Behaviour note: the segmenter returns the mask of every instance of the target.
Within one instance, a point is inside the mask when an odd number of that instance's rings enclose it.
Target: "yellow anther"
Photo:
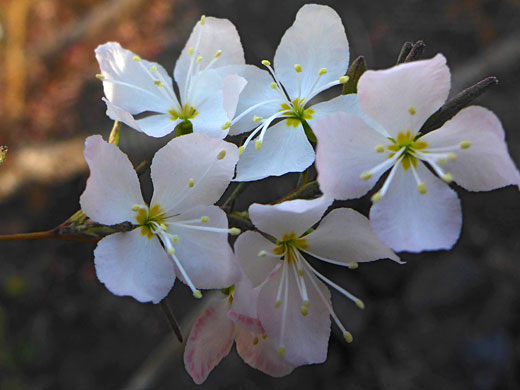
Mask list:
[[[282,357],[284,357],[286,352],[286,350],[285,346],[280,346],[279,348],[279,352]]]
[[[322,68],[318,71],[318,75],[321,76],[327,73],[327,68]]]
[[[172,243],[178,243],[179,241],[179,236],[177,235],[173,235],[171,239]]]
[[[277,89],[278,86],[276,82],[271,82],[270,84],[270,88],[275,89]]]
[[[417,112],[415,107],[414,106],[410,106],[408,109],[408,111],[411,115],[415,115],[416,113]]]
[[[383,153],[385,151],[385,147],[382,145],[376,145],[375,148],[376,152],[379,153]]]
[[[241,146],[237,149],[239,149],[239,156],[241,156],[243,154],[244,150],[244,146]]]
[[[262,65],[263,65],[267,67],[271,65],[271,62],[267,60],[263,60],[261,61]]]
[[[193,296],[198,299],[202,298],[202,294],[200,290],[196,289],[197,290],[193,291]]]
[[[134,55],[133,58],[133,60],[137,62],[141,61],[141,57],[137,55]]]
[[[444,158],[440,158],[436,161],[441,165],[443,165],[447,163],[447,160]]]
[[[208,216],[202,216],[201,218],[201,222],[204,223],[209,223],[209,219],[210,220]]]
[[[195,184],[195,182],[193,178],[190,178],[188,182],[188,184],[189,188],[193,188]]]
[[[358,298],[355,302],[358,307],[358,308],[363,309],[365,308],[365,305],[363,301],[359,299]]]
[[[471,142],[467,140],[463,141],[461,141],[460,144],[459,143],[461,149],[466,149],[470,148],[471,144]]]
[[[264,250],[262,250],[258,252],[258,256],[261,257],[265,257],[267,254],[268,253]]]
[[[304,271],[303,267],[302,269],[298,269],[298,274],[303,277],[305,272]]]
[[[301,313],[303,316],[307,316],[308,314],[308,310],[306,306],[302,306],[301,309]]]
[[[134,204],[131,209],[132,209],[132,211],[136,212],[141,209],[141,205],[137,204]]]
[[[349,78],[349,76],[345,75],[346,76],[342,76],[339,78],[339,82],[342,84],[344,84],[348,82]]]
[[[253,117],[253,121],[256,122],[260,122],[264,119],[262,117],[255,115]]]
[[[171,255],[175,254],[175,248],[172,247],[168,249],[167,252],[167,253]]]
[[[202,56],[198,56],[196,59],[196,63],[200,63],[202,61],[203,57]]]
[[[450,173],[446,173],[442,176],[442,180],[447,183],[451,183],[453,181],[453,177]]]
[[[204,15],[202,15],[200,20],[200,24],[203,25],[205,24],[206,16]]]
[[[166,224],[162,223],[160,225],[161,230],[166,231],[167,231],[167,227],[168,228]]]
[[[302,68],[300,64],[295,64],[294,66],[294,70],[298,73],[301,73],[302,72]]]
[[[450,162],[454,162],[456,159],[456,154],[454,153],[449,153],[448,156],[448,161]]]
[[[427,192],[427,188],[425,183],[421,183],[417,185],[417,189],[420,194],[426,194]]]
[[[214,56],[215,58],[219,58],[221,56],[222,52],[222,50],[218,49],[220,50],[217,50]]]
[[[154,73],[157,72],[157,67],[156,65],[152,65],[151,67],[150,65],[150,72]]]
[[[190,56],[193,55],[194,51],[194,49],[195,48],[191,47],[188,49],[188,53]]]
[[[229,234],[233,236],[236,236],[240,234],[241,232],[242,231],[238,228],[234,227],[229,229]]]
[[[218,161],[219,160],[221,160],[226,156],[226,152],[225,150],[221,150],[217,156]]]
[[[343,336],[345,340],[347,343],[351,343],[353,341],[353,337],[351,333],[347,331],[346,330],[343,334]]]
[[[157,80],[155,80],[154,83],[155,85],[160,87],[164,87],[164,85],[161,81]]]
[[[225,125],[222,125],[221,129],[224,130],[226,130],[230,128],[231,127],[231,123],[232,122],[228,121],[223,124]]]
[[[95,76],[97,79],[104,80],[105,78],[103,74],[96,74]]]
[[[358,268],[359,266],[359,264],[355,262],[351,263],[348,266],[349,269],[353,270]]]
[[[275,302],[275,308],[281,307],[280,306],[282,302],[283,301],[279,300]]]
[[[307,307],[311,304],[310,303],[308,300],[304,300],[303,302],[303,306],[306,307]]]
[[[377,192],[373,195],[372,195],[371,199],[372,203],[376,203],[380,201],[382,198],[382,194],[381,196],[380,192]]]
[[[255,144],[255,148],[258,152],[261,148],[262,144],[262,140],[256,140]]]
[[[254,346],[258,344],[259,340],[258,336],[257,338],[256,336],[253,340],[253,344]]]
[[[369,171],[365,171],[361,173],[360,177],[361,179],[367,181],[365,180],[369,180],[373,176],[371,172]]]

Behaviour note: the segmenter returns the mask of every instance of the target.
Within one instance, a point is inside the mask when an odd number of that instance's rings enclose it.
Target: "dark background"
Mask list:
[[[332,295],[336,311],[355,337],[353,344],[345,345],[338,330],[333,327],[327,363],[302,367],[286,378],[273,379],[244,365],[234,351],[216,368],[202,388],[251,389],[271,388],[426,389],[519,389],[520,207],[518,189],[510,187],[488,193],[470,193],[457,188],[463,204],[464,224],[460,240],[452,251],[401,255],[407,264],[401,266],[384,261],[363,265],[355,272],[335,266],[323,267],[328,276],[362,298],[368,307],[362,312],[339,295]],[[258,64],[261,59],[271,59],[281,36],[291,23],[303,1],[163,0],[73,0],[1,0],[0,5],[0,144],[9,144],[10,152],[0,170],[0,234],[51,229],[75,212],[88,175],[82,154],[84,138],[92,134],[108,134],[112,123],[105,116],[101,84],[93,77],[98,71],[92,50],[99,44],[113,39],[144,57],[158,61],[170,71],[200,13],[229,19],[238,27],[248,63]],[[163,389],[196,387],[183,369],[182,346],[175,341],[158,307],[115,296],[97,281],[93,265],[93,244],[50,241],[0,242],[0,389]],[[422,39],[427,43],[426,58],[442,51],[448,58],[455,93],[487,76],[496,75],[501,83],[476,102],[493,110],[503,121],[512,158],[520,163],[520,0],[417,0],[381,1],[327,1],[342,17],[351,46],[351,59],[364,54],[370,68],[384,68],[393,65],[403,42]],[[250,186],[236,208],[245,209],[250,202],[272,202],[295,186],[296,176],[289,175]],[[167,139],[153,140],[124,128],[121,147],[136,163],[151,156]],[[188,334],[190,320],[201,307],[181,283],[177,283],[168,299]],[[367,214],[369,202],[364,199],[346,204]]]

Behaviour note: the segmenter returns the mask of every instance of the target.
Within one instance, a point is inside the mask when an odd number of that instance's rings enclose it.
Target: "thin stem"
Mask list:
[[[160,307],[167,320],[170,325],[172,330],[180,343],[183,343],[183,339],[182,332],[178,323],[174,315],[165,299],[163,299],[159,304]]]
[[[117,121],[114,121],[114,124],[109,136],[109,143],[114,145],[117,146],[119,145],[120,137],[120,135],[121,123]]]
[[[232,209],[235,201],[245,190],[249,184],[249,182],[240,182],[235,188],[228,198],[225,201],[222,206],[222,207],[225,211],[230,212]]]
[[[35,239],[52,239],[69,241],[88,242],[96,242],[100,240],[100,237],[82,237],[74,235],[66,234],[58,234],[52,230],[50,231],[40,232],[24,233],[14,234],[0,235],[0,241],[15,241]]]

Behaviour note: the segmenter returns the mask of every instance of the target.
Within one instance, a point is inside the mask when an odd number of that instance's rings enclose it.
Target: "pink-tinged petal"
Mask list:
[[[358,83],[358,97],[360,106],[363,111],[382,125],[391,136],[395,138],[400,132],[405,133],[410,130],[413,134],[417,133],[429,116],[442,106],[449,94],[451,76],[444,56],[440,54],[431,59],[411,62],[397,65],[389,69],[376,71],[368,71],[363,74]]]
[[[313,130],[318,140],[316,155],[316,166],[318,173],[318,180],[322,193],[337,199],[350,199],[359,197],[367,193],[375,184],[384,171],[375,172],[372,177],[367,180],[361,179],[361,173],[370,170],[387,159],[388,153],[378,153],[375,147],[389,145],[390,141],[367,125],[361,118],[352,114],[344,113],[337,113],[321,117],[313,123]]]
[[[277,246],[256,232],[248,231],[241,234],[236,241],[234,247],[240,266],[246,278],[250,280],[254,288],[263,283],[272,271],[274,267],[280,263],[279,256],[275,257],[272,251]],[[265,251],[265,255],[260,255]]]
[[[106,114],[113,120],[122,122],[134,129],[153,137],[162,137],[172,132],[180,121],[181,120],[171,120],[171,116],[162,114],[156,115],[151,115],[145,118],[137,120],[127,111],[115,105],[104,98],[103,99],[107,106]]]
[[[234,340],[234,325],[226,316],[229,305],[227,299],[214,299],[204,308],[195,321],[187,341],[184,356],[184,360],[185,368],[196,384],[200,384],[204,382],[210,373],[219,363],[224,357],[228,355]]]
[[[455,192],[447,185],[431,173],[420,161],[417,166],[417,172],[422,182],[426,185],[427,194],[420,194],[417,189],[417,184],[410,170],[405,171],[400,165],[386,193],[381,200],[373,205],[370,211],[370,218],[372,229],[384,244],[396,251],[420,252],[426,250],[450,249],[458,239],[462,223],[462,216],[460,202]]]
[[[249,213],[251,220],[256,227],[261,231],[269,234],[280,240],[286,235],[295,234],[297,237],[301,235],[319,221],[325,212],[332,203],[334,199],[324,196],[320,196],[322,197],[310,200],[300,199],[287,201],[273,205],[252,204],[249,208]]]
[[[244,89],[247,84],[246,79],[240,76],[236,75],[229,75],[224,79],[223,84],[223,105],[229,120],[233,119],[235,115],[239,100],[239,96]]]
[[[269,86],[273,81],[272,76],[266,71],[251,65],[242,66],[239,74],[247,80],[247,84],[242,92],[240,96],[236,113],[237,117],[244,113],[244,115],[233,124],[230,130],[230,134],[234,135],[249,131],[256,127],[259,123],[253,120],[254,116],[267,118],[274,114],[281,109],[281,104],[286,103],[281,97],[278,92]]]
[[[156,153],[151,166],[151,176],[153,181],[154,189],[151,205],[160,204],[162,209],[166,211],[171,215],[188,209],[196,205],[212,205],[219,199],[227,187],[234,173],[235,165],[238,159],[238,150],[235,145],[221,140],[210,138],[202,134],[189,134],[174,139]]]
[[[162,66],[156,63],[147,61],[143,59],[139,60],[135,53],[123,48],[116,42],[110,42],[97,47],[95,51],[102,75],[106,79],[103,83],[105,95],[109,101],[134,115],[146,111],[160,112],[165,113],[178,105],[172,86],[172,81]],[[158,86],[153,82],[161,82],[165,86]],[[155,71],[151,71],[152,66]]]
[[[287,362],[279,353],[278,348],[271,344],[269,338],[265,339],[260,335],[237,327],[235,337],[237,352],[244,361],[252,367],[274,377],[281,377],[290,374],[296,366]]]
[[[503,129],[501,123],[494,113],[482,107],[472,106],[461,111],[453,118],[440,128],[425,135],[421,139],[428,143],[428,147],[425,151],[431,148],[457,147],[454,151],[456,158],[454,162],[448,161],[443,168],[452,174],[455,181],[464,188],[471,191],[487,191],[513,184],[520,185],[520,174],[508,152]],[[469,141],[470,147],[466,149],[459,148],[460,142]]]
[[[276,51],[274,59],[274,65],[277,76],[292,99],[307,96],[318,76],[318,72],[323,68],[327,68],[327,73],[321,76],[315,90],[343,76],[347,70],[349,61],[349,44],[339,15],[331,7],[313,4],[303,6],[298,12],[294,23],[285,33]],[[295,63],[302,66],[301,79],[301,96],[298,93],[297,75],[294,68]]]
[[[261,323],[276,349],[281,345],[285,346],[285,360],[296,366],[315,363],[321,363],[326,360],[328,343],[331,325],[328,308],[324,303],[308,277],[314,277],[311,273],[305,273],[304,277],[310,303],[307,316],[303,316],[301,312],[302,302],[293,270],[287,270],[288,298],[285,303],[282,293],[282,304],[275,308],[277,293],[282,275],[282,268],[262,286],[258,299],[258,312]],[[330,303],[330,292],[320,281],[315,280],[324,298]],[[284,307],[286,311],[285,333],[282,341],[282,320]]]
[[[257,311],[257,301],[259,292],[259,288],[254,288],[248,278],[244,275],[242,275],[239,281],[235,285],[235,289],[233,295],[233,302],[230,310],[227,315],[236,325],[251,332],[263,334],[264,331],[258,318]]]
[[[202,58],[199,64],[193,64],[193,66],[198,65],[198,68],[203,69],[214,59],[218,49],[222,52],[210,69],[228,65],[241,65],[245,64],[243,49],[240,40],[238,33],[235,27],[229,20],[210,17],[206,17],[203,26],[199,21],[195,26],[175,66],[174,73],[174,77],[183,96],[189,71],[190,63],[193,59],[193,63],[200,56]],[[189,56],[189,48],[193,48],[193,54]],[[194,69],[191,70],[193,75]]]
[[[250,181],[259,180],[271,176],[280,176],[289,172],[302,172],[314,162],[314,151],[301,126],[296,127],[288,126],[285,120],[270,127],[266,132],[260,150],[256,150],[256,145],[254,140],[250,142],[240,157],[237,167],[237,173],[234,181]]]
[[[238,271],[238,266],[233,260],[233,254],[228,241],[228,233],[200,230],[196,228],[215,228],[227,230],[228,222],[226,214],[218,206],[196,206],[174,217],[165,219],[168,226],[168,233],[178,236],[178,242],[174,242],[175,254],[195,287],[205,289],[225,288],[235,283],[239,276]],[[201,217],[209,217],[209,222],[202,222]],[[178,272],[179,279],[183,280],[182,275]]]
[[[140,186],[135,170],[125,154],[117,147],[104,141],[101,136],[97,135],[86,138],[84,155],[90,170],[90,176],[87,182],[86,188],[80,198],[80,204],[82,209],[88,217],[97,222],[107,225],[112,225],[126,221],[135,222],[135,214],[132,210],[132,205],[144,203],[141,193]]]
[[[369,220],[361,214],[351,209],[341,208],[332,211],[325,217],[316,230],[305,236],[307,247],[304,252],[308,253],[315,257],[328,262],[340,265],[348,265],[355,262],[365,262],[388,258],[393,260],[399,262],[399,257],[390,249],[383,244],[381,242],[371,230]]]
[[[150,239],[140,234],[140,228],[126,233],[116,233],[103,238],[98,244],[94,252],[96,273],[99,279],[113,294],[121,296],[130,296],[141,302],[149,302],[158,303],[167,295],[173,286],[175,279],[174,267],[156,237]]]

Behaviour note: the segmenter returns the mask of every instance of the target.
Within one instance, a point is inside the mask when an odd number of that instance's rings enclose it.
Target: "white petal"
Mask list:
[[[229,75],[224,79],[223,84],[223,105],[226,112],[229,120],[233,119],[235,115],[238,104],[240,94],[244,89],[247,83],[246,79],[237,75]]]
[[[297,236],[301,235],[319,221],[327,209],[332,203],[333,199],[325,196],[311,200],[300,199],[287,201],[273,205],[252,204],[249,208],[249,213],[252,223],[261,231],[267,233],[278,239],[282,239],[285,234],[289,235],[293,233]]]
[[[397,171],[391,183],[385,196],[378,202],[373,205],[370,211],[371,227],[382,242],[396,251],[420,252],[426,250],[450,249],[458,239],[461,230],[462,218],[460,203],[456,193],[447,185],[431,173],[420,161],[417,166],[418,175],[426,185],[427,194],[420,194],[417,189],[417,185],[411,171],[404,171],[401,165]]]
[[[233,300],[231,308],[227,315],[238,327],[246,329],[251,332],[264,334],[264,331],[258,318],[257,311],[257,302],[259,291],[259,289],[253,287],[249,279],[244,275],[242,275],[239,281],[235,285],[235,289],[233,295]]]
[[[302,316],[301,311],[302,301],[293,272],[288,269],[288,289],[287,312],[284,338],[282,343],[281,337],[282,317],[284,302],[279,306],[275,307],[276,297],[282,274],[281,268],[261,289],[258,300],[258,312],[260,320],[271,342],[276,346],[284,345],[286,349],[285,360],[296,366],[305,364],[320,363],[326,360],[329,335],[330,331],[330,322],[329,311],[321,299],[309,278],[314,276],[307,273],[304,276],[310,303],[307,316]],[[330,292],[320,281],[315,280],[326,300],[330,303]]]
[[[321,68],[326,68],[328,72],[321,77],[315,89],[337,79],[346,73],[349,61],[349,46],[343,25],[339,16],[333,9],[327,6],[312,4],[303,6],[298,12],[294,23],[285,33],[276,51],[274,62],[276,74],[292,99],[298,97],[297,75],[294,69],[295,64],[300,64],[303,70],[300,74],[301,78],[301,97],[305,97],[310,92],[312,85],[318,77],[318,73]]]
[[[149,239],[141,235],[139,228],[127,233],[116,233],[103,238],[98,244],[94,252],[96,273],[99,279],[113,294],[123,296],[131,296],[141,302],[150,302],[157,303],[165,297],[173,286],[175,278],[174,269],[165,252],[156,237]]]
[[[82,209],[88,217],[97,222],[108,225],[112,225],[126,221],[135,222],[136,213],[132,211],[133,204],[144,204],[137,175],[126,155],[117,147],[104,141],[101,136],[96,135],[87,138],[85,144],[85,158],[90,169],[90,176],[85,190],[80,198],[80,204]]]
[[[154,115],[141,119],[137,120],[127,111],[115,105],[109,101],[103,98],[103,100],[107,106],[107,110],[106,114],[113,120],[122,122],[138,131],[142,132],[153,137],[162,137],[172,132],[180,121],[178,120],[173,121],[170,119],[170,115],[158,114],[160,115]]]
[[[281,377],[290,374],[296,366],[289,363],[281,356],[277,348],[271,343],[269,338],[265,339],[261,335],[253,333],[243,329],[236,328],[236,344],[237,352],[244,361],[252,367],[274,377]]]
[[[277,91],[273,89],[269,86],[273,81],[272,76],[266,71],[262,70],[255,66],[247,65],[242,68],[240,75],[247,80],[247,84],[241,94],[236,112],[237,116],[256,105],[260,106],[250,111],[246,114],[233,125],[230,130],[230,134],[234,135],[249,131],[255,127],[260,123],[252,121],[255,115],[263,118],[267,118],[274,114],[281,109],[281,104],[286,102]],[[269,103],[258,105],[262,102],[271,102]]]
[[[240,235],[236,241],[234,246],[235,252],[240,264],[241,268],[245,275],[251,282],[254,288],[265,281],[276,265],[280,263],[280,259],[272,256],[272,251],[276,246],[257,232],[247,231]],[[265,256],[259,256],[260,251],[264,251],[269,254]]]
[[[226,299],[214,299],[204,308],[195,321],[187,341],[184,353],[184,362],[186,370],[197,385],[204,382],[209,374],[229,352],[232,346],[234,339],[234,325],[226,316],[229,305]]]
[[[146,111],[165,112],[179,105],[172,88],[172,81],[162,66],[156,63],[144,60],[134,61],[135,53],[123,48],[116,42],[110,42],[97,47],[95,51],[103,76],[107,79],[116,81],[116,83],[108,81],[103,82],[106,97],[114,104],[134,115]],[[161,87],[155,85],[153,81],[161,81],[157,75],[160,75],[165,85]],[[156,69],[156,73],[149,71],[153,65]]]
[[[210,17],[205,17],[205,24],[201,26],[200,22],[197,22],[175,66],[174,73],[174,77],[178,85],[182,95],[185,87],[191,60],[195,61],[200,55],[202,59],[198,65],[200,69],[204,69],[214,58],[217,51],[222,50],[221,54],[212,67],[213,68],[229,65],[241,65],[245,64],[243,49],[240,40],[238,33],[235,27],[229,20]],[[189,48],[193,48],[194,52],[191,56],[188,54]],[[197,41],[200,42],[197,48]],[[192,68],[192,75],[194,71]]]
[[[237,167],[237,173],[234,181],[252,181],[262,179],[269,176],[279,176],[289,172],[302,172],[314,162],[314,151],[304,132],[302,125],[295,128],[291,126],[287,126],[286,121],[281,121],[268,129],[265,134],[260,150],[256,150],[255,140],[251,141],[240,157]]]
[[[398,133],[410,131],[415,135],[428,117],[434,113],[447,99],[450,87],[450,72],[446,64],[446,60],[443,55],[439,54],[431,59],[411,62],[397,65],[389,69],[376,71],[366,71],[361,77],[358,83],[358,97],[360,106],[363,111],[382,125],[393,138],[397,137]]]
[[[375,174],[369,180],[362,180],[360,176],[364,172],[373,168],[387,159],[388,153],[378,153],[375,148],[378,144],[385,146],[391,144],[385,137],[371,128],[360,118],[352,114],[342,113],[337,113],[321,117],[313,123],[313,130],[318,140],[316,155],[316,166],[318,173],[318,181],[322,192],[337,199],[350,199],[360,197],[369,191],[375,184],[384,171]]]
[[[162,209],[171,214],[182,212],[196,205],[212,205],[219,199],[227,187],[234,172],[234,168],[238,157],[238,150],[235,145],[221,140],[210,138],[202,134],[188,134],[174,139],[156,153],[151,166],[151,175],[154,187],[154,192],[151,205],[160,204]]]
[[[205,289],[225,288],[235,283],[239,275],[237,266],[233,260],[233,254],[229,244],[227,232],[214,232],[191,229],[187,227],[172,223],[197,219],[200,222],[190,222],[189,225],[194,226],[228,229],[227,215],[217,206],[197,206],[175,217],[165,219],[168,226],[168,232],[178,236],[178,242],[173,244],[176,255],[195,287]],[[205,223],[200,221],[203,216],[209,217],[209,222]],[[184,281],[181,275],[177,272],[178,278]]]
[[[351,209],[341,208],[332,211],[325,217],[316,230],[305,236],[308,247],[304,251],[319,259],[332,263],[340,265],[346,265],[356,262],[364,262],[387,258],[397,261],[399,261],[399,257],[390,249],[381,243],[371,230],[369,220],[359,213]]]
[[[428,143],[428,148],[439,148],[459,145],[463,141],[470,141],[471,146],[467,149],[460,149],[454,152],[457,159],[453,162],[447,162],[444,168],[453,175],[455,182],[470,191],[487,191],[513,184],[520,185],[520,174],[508,152],[503,129],[499,119],[490,111],[482,107],[472,106],[461,111],[453,118],[440,128],[425,135],[421,139]]]

